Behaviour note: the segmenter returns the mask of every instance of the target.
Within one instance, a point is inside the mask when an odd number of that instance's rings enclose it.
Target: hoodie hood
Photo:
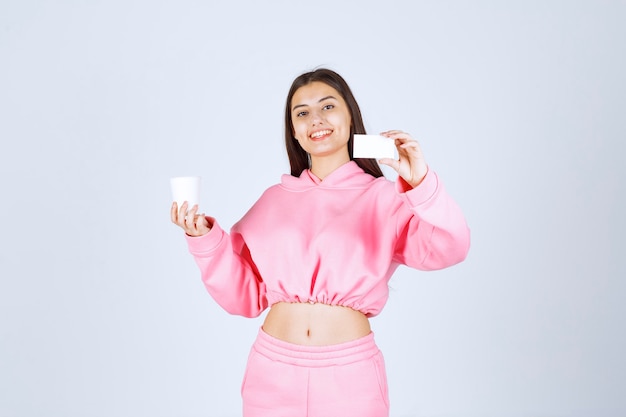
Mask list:
[[[296,191],[303,191],[309,189],[318,187],[325,188],[364,188],[377,179],[371,175],[367,173],[353,161],[349,161],[336,169],[322,180],[320,179],[308,169],[304,170],[298,178],[287,174],[282,175],[281,180],[281,186],[286,189]]]

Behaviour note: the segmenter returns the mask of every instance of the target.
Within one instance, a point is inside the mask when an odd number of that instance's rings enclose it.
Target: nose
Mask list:
[[[323,123],[323,118],[319,111],[313,111],[311,115],[311,122],[313,126],[319,125],[319,124]]]

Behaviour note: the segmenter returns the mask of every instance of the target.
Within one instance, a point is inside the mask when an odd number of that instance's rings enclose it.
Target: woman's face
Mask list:
[[[312,165],[316,159],[329,157],[345,163],[350,159],[347,145],[350,135],[351,119],[348,106],[337,90],[322,82],[314,82],[297,89],[291,100],[291,110],[293,134],[303,149],[311,155]]]

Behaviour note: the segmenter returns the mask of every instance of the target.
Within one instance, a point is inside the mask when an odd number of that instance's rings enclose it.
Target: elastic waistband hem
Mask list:
[[[321,367],[337,365],[343,365],[368,359],[380,352],[374,340],[374,333],[372,332],[361,338],[351,341],[333,345],[319,346],[312,346],[295,344],[278,339],[268,334],[260,327],[253,349],[270,359],[294,365],[313,367]]]

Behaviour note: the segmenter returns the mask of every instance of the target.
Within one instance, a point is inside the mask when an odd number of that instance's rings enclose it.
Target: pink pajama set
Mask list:
[[[423,270],[441,269],[465,260],[470,244],[469,230],[459,207],[446,192],[436,173],[430,170],[420,185],[413,189],[400,178],[394,183],[383,177],[373,178],[351,160],[334,171],[322,181],[307,169],[298,177],[283,175],[280,183],[269,188],[227,234],[214,219],[211,231],[202,237],[187,237],[188,246],[200,269],[203,282],[214,299],[229,313],[255,318],[269,306],[279,302],[308,302],[349,307],[371,317],[379,314],[388,298],[388,282],[399,264]],[[261,329],[251,350],[242,387],[244,417],[333,417],[385,417],[389,409],[384,361],[372,334],[357,340],[330,346],[300,346],[273,338]]]

